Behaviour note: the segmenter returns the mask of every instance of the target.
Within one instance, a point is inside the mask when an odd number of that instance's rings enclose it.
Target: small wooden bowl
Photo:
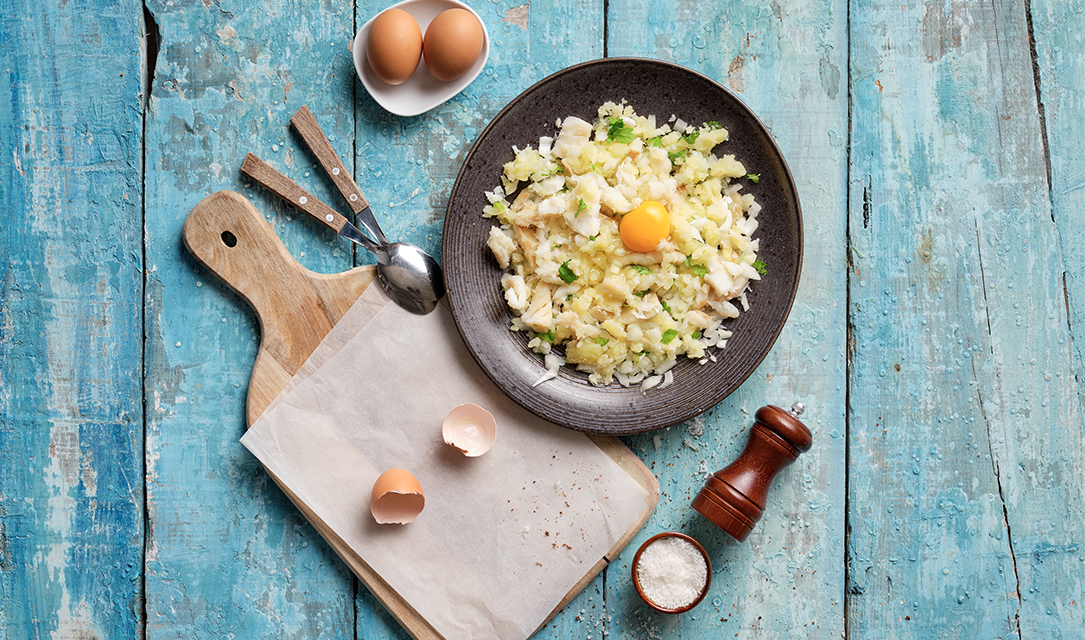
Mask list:
[[[633,559],[632,566],[632,578],[634,586],[638,594],[647,605],[656,611],[668,614],[682,613],[690,610],[700,603],[708,592],[711,584],[712,566],[708,555],[704,547],[693,538],[680,532],[664,532],[652,536],[640,546]],[[692,544],[701,554],[706,564],[706,576],[705,583],[699,595],[689,604],[679,608],[670,609],[662,607],[653,602],[643,591],[639,581],[639,575],[638,571],[640,558],[645,549],[658,540],[667,537],[680,538]]]

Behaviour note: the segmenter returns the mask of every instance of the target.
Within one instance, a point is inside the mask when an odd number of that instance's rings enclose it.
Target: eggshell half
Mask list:
[[[468,403],[457,406],[449,412],[444,421],[442,430],[444,439],[446,443],[461,451],[466,457],[477,457],[490,450],[496,439],[496,421],[488,411],[476,405]]]
[[[421,485],[413,475],[404,469],[391,468],[381,474],[374,483],[371,495],[371,512],[377,523],[384,524],[409,524],[423,511],[425,500]]]

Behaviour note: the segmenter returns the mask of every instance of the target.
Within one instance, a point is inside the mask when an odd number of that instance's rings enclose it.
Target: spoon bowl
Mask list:
[[[378,245],[372,248],[378,259],[378,275],[385,290],[394,301],[402,307],[414,313],[425,314],[431,312],[446,292],[442,269],[434,258],[419,248],[410,244],[397,242],[384,245]]]

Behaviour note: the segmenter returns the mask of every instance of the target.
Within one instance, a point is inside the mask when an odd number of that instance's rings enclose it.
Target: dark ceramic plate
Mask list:
[[[457,326],[472,356],[500,389],[525,408],[554,423],[593,434],[622,435],[654,430],[689,419],[714,406],[744,382],[770,350],[789,314],[798,284],[802,258],[801,209],[793,179],[779,149],[760,120],[732,94],[710,78],[676,65],[655,60],[618,58],[583,63],[558,72],[527,89],[498,114],[471,148],[459,173],[447,209],[442,250],[450,307]],[[639,387],[593,386],[572,365],[563,367],[557,378],[531,387],[546,372],[541,358],[527,349],[528,334],[509,330],[510,315],[500,284],[502,272],[486,245],[489,229],[495,222],[482,217],[486,192],[499,185],[502,166],[513,158],[512,147],[536,146],[541,136],[554,136],[556,119],[574,115],[591,122],[604,102],[625,100],[641,115],[653,114],[663,123],[673,114],[693,125],[715,120],[729,130],[730,138],[716,152],[732,154],[761,179],[755,184],[745,181],[744,192],[753,194],[762,206],[756,238],[760,239],[759,259],[767,265],[768,273],[748,291],[750,309],[724,325],[734,333],[724,349],[710,349],[717,359],[705,365],[680,357],[671,385],[642,392]]]

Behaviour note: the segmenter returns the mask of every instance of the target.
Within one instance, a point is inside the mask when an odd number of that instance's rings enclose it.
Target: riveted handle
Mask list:
[[[292,180],[276,170],[252,153],[248,153],[241,167],[242,172],[295,207],[311,216],[332,230],[338,233],[349,220],[298,185]]]
[[[388,240],[377,222],[370,206],[364,197],[360,188],[351,175],[309,109],[304,105],[291,117],[291,123],[309,148],[357,217],[357,221],[374,237],[379,244],[388,244]]]
[[[310,110],[304,104],[292,117],[290,121],[348,203],[352,211],[356,213],[369,206],[360,189],[332,146]]]

